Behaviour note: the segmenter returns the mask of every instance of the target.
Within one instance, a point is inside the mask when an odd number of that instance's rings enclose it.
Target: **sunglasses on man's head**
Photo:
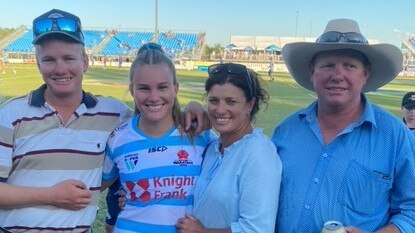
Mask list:
[[[367,40],[362,34],[354,32],[348,32],[344,33],[335,31],[328,31],[330,32],[323,33],[316,41],[317,43],[328,42],[338,42],[353,43],[368,44]]]
[[[36,20],[33,24],[33,32],[35,37],[37,37],[42,34],[51,31],[61,31],[69,33],[76,34],[80,32],[80,29],[78,25],[78,21],[76,19],[63,17],[61,18],[48,18]]]
[[[239,64],[229,63],[226,63],[222,64],[215,64],[208,67],[208,74],[210,75],[214,75],[219,74],[224,72],[228,74],[235,75],[241,75],[247,77],[251,95],[253,96],[253,91],[255,88],[255,80],[251,77],[249,72],[246,66]]]

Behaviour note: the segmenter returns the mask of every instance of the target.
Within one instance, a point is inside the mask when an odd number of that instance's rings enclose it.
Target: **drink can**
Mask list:
[[[321,233],[346,233],[345,229],[341,223],[337,221],[327,221],[324,225],[323,229],[322,229]]]

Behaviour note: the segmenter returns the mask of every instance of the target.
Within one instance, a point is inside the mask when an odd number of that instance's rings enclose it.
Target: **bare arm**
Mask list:
[[[115,179],[107,180],[102,180],[101,188],[101,192],[105,190],[113,184],[116,180],[116,177]]]
[[[185,217],[179,219],[176,225],[177,228],[179,233],[232,233],[230,229],[231,228],[223,229],[209,229],[205,228],[201,222],[197,219],[194,217],[190,215],[186,215]]]
[[[0,185],[0,209],[12,209],[28,207],[38,205],[53,205],[59,208],[71,210],[79,210],[88,206],[91,201],[92,195],[92,191],[86,188],[82,182],[75,180],[65,180],[51,187],[24,187],[16,186],[1,182]]]
[[[125,191],[121,189],[121,190],[118,191],[118,207],[122,210],[123,210],[126,204],[126,193]]]
[[[206,109],[199,103],[195,101],[190,101],[184,110],[185,118],[185,131],[194,130],[196,135],[204,130],[207,130],[211,128],[211,124],[209,118],[208,118]]]
[[[393,224],[388,224],[388,225],[381,229],[375,232],[378,233],[400,233],[400,230]]]
[[[400,233],[400,230],[393,224],[388,224],[388,225],[381,229],[375,232],[378,233]]]

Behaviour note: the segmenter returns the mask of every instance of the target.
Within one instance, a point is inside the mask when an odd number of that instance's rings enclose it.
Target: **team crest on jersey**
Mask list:
[[[134,169],[138,162],[138,155],[137,153],[135,154],[128,154],[124,156],[124,160],[126,167],[128,171],[134,170]]]
[[[188,152],[184,150],[179,150],[181,151],[178,151],[177,155],[178,159],[177,159],[172,163],[184,166],[193,164],[193,163],[189,158],[189,154]]]

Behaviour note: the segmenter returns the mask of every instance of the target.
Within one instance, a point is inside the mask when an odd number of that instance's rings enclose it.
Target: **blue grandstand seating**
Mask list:
[[[103,49],[100,53],[107,55],[113,55],[126,54],[130,52],[131,51],[137,50],[141,45],[148,42],[152,40],[154,33],[148,32],[140,32],[122,31],[124,32],[119,32],[115,34],[109,42]]]
[[[164,47],[166,51],[170,51],[173,52],[187,50],[195,48],[197,44],[197,36],[196,34],[188,33],[180,33],[172,34],[170,37],[167,33],[163,33],[161,34],[160,34],[158,43]]]
[[[128,54],[128,53],[136,51],[143,44],[151,41],[154,37],[154,33],[150,32],[140,32],[122,31],[116,33],[109,42],[100,52],[101,54],[110,55]],[[197,47],[197,43],[198,37],[196,33],[181,33],[171,34],[173,35],[168,37],[166,33],[161,33],[159,36],[158,43],[165,49],[168,54],[173,54],[179,51],[184,51],[191,50]]]
[[[101,30],[84,30],[84,39],[85,45],[87,48],[91,48],[96,46],[100,44],[108,35],[109,34],[105,31]]]
[[[34,47],[32,43],[33,39],[33,32],[32,30],[28,30],[27,32],[17,39],[7,46],[6,45],[5,49],[10,52],[14,52],[21,53],[30,52],[34,51]]]
[[[152,41],[154,37],[154,32],[124,31],[112,33],[103,30],[90,30],[88,29],[84,31],[85,46],[87,49],[95,47],[102,43],[104,39],[111,37],[108,43],[99,51],[97,51],[97,55],[106,55],[110,56],[127,55],[134,53],[145,43]],[[168,32],[159,34],[158,42],[168,54],[172,56],[181,52],[193,51],[196,47],[198,43],[198,37],[197,33],[176,33]],[[32,45],[33,35],[33,31],[29,28],[24,34],[5,47],[9,52],[13,53],[34,52],[34,46]]]
[[[6,45],[6,49],[10,52],[27,52],[34,51],[34,47],[32,44],[33,36],[33,32],[32,30],[28,30],[25,34],[17,39],[7,46]],[[87,48],[95,47],[96,46],[101,43],[104,38],[108,36],[107,32],[103,31],[93,30],[84,30],[85,44]]]

